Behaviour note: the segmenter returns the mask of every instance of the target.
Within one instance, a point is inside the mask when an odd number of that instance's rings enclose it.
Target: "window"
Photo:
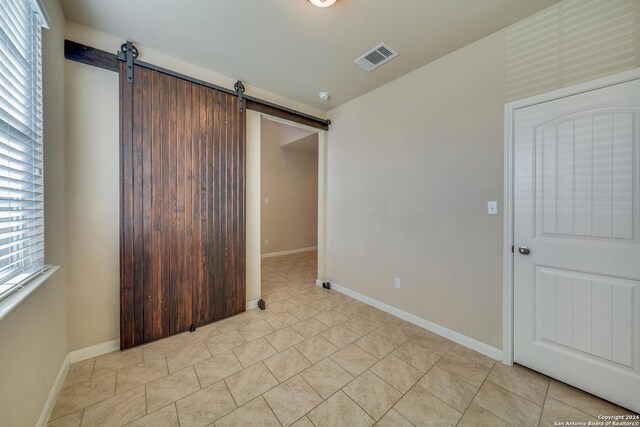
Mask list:
[[[0,5],[0,300],[46,268],[44,264],[43,167],[41,27],[45,24],[39,4],[33,0],[1,0]]]

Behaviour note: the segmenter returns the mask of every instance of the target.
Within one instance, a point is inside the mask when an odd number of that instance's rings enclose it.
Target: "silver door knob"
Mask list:
[[[525,246],[520,246],[518,250],[520,254],[524,255],[528,255],[530,254],[530,250],[529,248]]]

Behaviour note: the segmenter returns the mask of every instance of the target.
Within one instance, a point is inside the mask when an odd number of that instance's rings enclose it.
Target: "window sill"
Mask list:
[[[12,293],[4,299],[0,301],[0,321],[5,317],[19,305],[32,293],[48,280],[59,268],[59,266],[52,266],[43,273],[39,275],[32,280],[25,284],[23,288]]]

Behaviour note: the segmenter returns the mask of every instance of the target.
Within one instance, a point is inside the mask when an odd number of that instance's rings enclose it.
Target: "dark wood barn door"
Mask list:
[[[127,83],[125,69],[126,63],[120,63],[121,139],[121,349],[162,338],[188,330],[192,324],[197,327],[244,311],[246,302],[245,275],[245,142],[244,113],[239,113],[237,97],[156,71],[134,65],[134,83]]]

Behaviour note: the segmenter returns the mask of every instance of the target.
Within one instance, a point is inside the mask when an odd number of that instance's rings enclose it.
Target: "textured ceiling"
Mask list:
[[[557,0],[341,0],[330,8],[317,8],[304,0],[61,0],[66,17],[71,20],[147,47],[323,110],[328,110],[397,78],[419,67],[507,26],[559,1]],[[400,57],[368,73],[353,63],[354,59],[383,41],[398,51]],[[317,98],[319,91],[329,91],[332,97],[324,103]]]

